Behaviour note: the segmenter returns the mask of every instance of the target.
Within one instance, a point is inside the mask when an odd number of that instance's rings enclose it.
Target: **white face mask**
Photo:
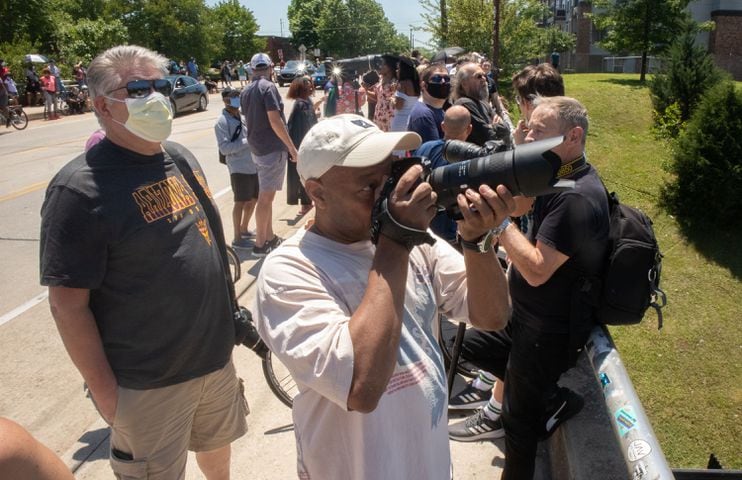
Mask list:
[[[173,115],[171,110],[170,101],[165,96],[158,92],[152,92],[148,96],[140,98],[128,98],[122,100],[111,97],[106,97],[108,99],[126,104],[129,116],[125,123],[112,119],[117,123],[121,124],[130,132],[138,137],[151,142],[161,142],[167,139],[171,132]]]

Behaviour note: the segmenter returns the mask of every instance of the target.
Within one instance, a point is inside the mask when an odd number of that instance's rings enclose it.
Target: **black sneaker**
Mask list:
[[[252,252],[254,256],[259,257],[263,257],[269,254],[273,250],[281,244],[283,239],[276,235],[270,240],[265,243],[262,247],[254,246]]]
[[[487,405],[492,394],[491,390],[485,391],[479,389],[473,386],[473,381],[470,381],[462,391],[450,399],[448,408],[451,410],[475,410]]]
[[[449,438],[456,441],[467,442],[482,440],[502,438],[505,434],[500,417],[495,420],[490,420],[485,414],[483,409],[479,409],[478,411],[460,422],[453,424],[448,427],[449,433]]]
[[[544,426],[544,428],[538,440],[543,440],[552,435],[561,424],[581,411],[584,401],[582,397],[568,388],[560,387],[550,401]]]
[[[238,240],[233,241],[231,245],[232,245],[233,248],[240,248],[245,249],[249,248],[254,247],[254,243],[243,237]]]

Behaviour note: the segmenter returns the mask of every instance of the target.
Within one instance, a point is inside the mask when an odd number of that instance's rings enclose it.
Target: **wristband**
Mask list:
[[[409,252],[413,247],[426,243],[430,245],[434,244],[436,240],[429,234],[427,230],[421,230],[409,227],[401,224],[394,219],[388,209],[388,202],[385,197],[375,208],[371,226],[372,242],[377,245],[379,235],[383,235],[395,242],[404,246]]]

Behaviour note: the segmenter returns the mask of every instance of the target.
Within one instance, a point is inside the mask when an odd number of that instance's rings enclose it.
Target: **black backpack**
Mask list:
[[[662,309],[666,304],[666,295],[659,287],[662,256],[652,226],[652,220],[638,209],[620,203],[617,194],[605,192],[608,196],[610,217],[608,254],[601,279],[597,283],[599,290],[593,294],[597,296],[596,317],[599,322],[610,325],[624,325],[640,323],[649,307],[655,308],[658,315],[658,329],[662,328]]]

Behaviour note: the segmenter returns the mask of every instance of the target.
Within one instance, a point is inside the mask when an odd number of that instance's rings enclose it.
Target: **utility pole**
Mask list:
[[[500,0],[493,0],[494,8],[494,19],[493,38],[492,61],[492,68],[500,68],[499,53],[499,37],[500,9]]]
[[[283,20],[284,19],[280,18],[280,36],[283,37]]]

